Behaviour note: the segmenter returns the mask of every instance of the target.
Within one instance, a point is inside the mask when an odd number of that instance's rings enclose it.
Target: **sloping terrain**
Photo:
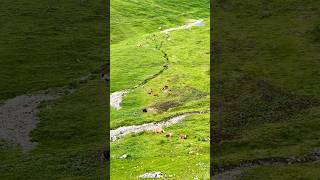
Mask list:
[[[149,173],[160,174],[166,178],[181,179],[209,179],[210,134],[209,119],[209,107],[210,95],[209,91],[210,73],[210,42],[209,1],[181,1],[177,2],[169,1],[123,1],[111,0],[111,88],[112,97],[118,98],[115,105],[111,110],[111,137],[113,141],[111,145],[111,179],[134,179],[145,176]],[[154,133],[155,127],[162,127],[165,133]],[[188,139],[181,139],[179,134],[186,134]],[[171,133],[170,137],[166,137],[166,133]],[[125,92],[120,97],[118,92]]]
[[[0,99],[1,103],[0,120],[1,133],[0,148],[0,179],[98,179],[106,173],[105,163],[101,159],[101,154],[106,145],[106,131],[105,120],[107,116],[108,99],[105,95],[106,87],[105,82],[100,80],[99,73],[107,57],[106,50],[107,44],[105,40],[107,36],[106,25],[106,6],[105,1],[96,1],[74,0],[58,1],[54,0],[44,1],[37,0],[33,1],[22,0],[14,1],[0,1],[1,26],[0,31],[1,40],[0,45]]]
[[[214,155],[213,164],[215,173],[222,174],[230,174],[222,178],[241,179],[317,179],[320,175],[316,170],[320,167],[316,159],[304,159],[292,164],[299,157],[304,157],[310,153],[319,151],[319,131],[320,121],[319,112],[320,108],[319,85],[320,80],[318,75],[320,67],[319,58],[319,19],[320,5],[318,1],[282,1],[246,0],[244,1],[215,1],[213,17],[215,17],[214,28],[214,68],[213,74],[216,80],[213,85],[214,99],[214,120],[211,124],[213,133],[217,135],[214,139],[213,150]],[[293,161],[284,161],[278,162],[282,159],[293,159]],[[253,162],[254,166],[246,167]]]

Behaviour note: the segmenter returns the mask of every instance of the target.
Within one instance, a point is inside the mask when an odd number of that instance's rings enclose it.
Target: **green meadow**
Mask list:
[[[95,1],[75,0],[58,1],[54,0],[42,1],[38,0],[32,1],[25,0],[11,1],[5,0],[0,2],[0,21],[1,25],[0,32],[0,102],[20,95],[27,94],[35,94],[40,91],[52,88],[67,87],[73,89],[74,93],[64,94],[58,99],[40,104],[40,121],[37,126],[31,133],[32,141],[38,142],[38,146],[29,152],[25,152],[19,147],[0,140],[0,179],[100,179],[106,172],[106,162],[101,161],[101,153],[106,145],[106,136],[107,128],[105,120],[107,116],[108,100],[106,94],[107,88],[105,82],[100,80],[99,71],[102,65],[106,64],[107,46],[106,38],[109,34],[106,30],[107,25],[106,8],[106,2],[101,0]],[[81,81],[77,80],[92,73],[91,78]]]
[[[320,118],[319,85],[319,51],[319,2],[296,0],[280,1],[276,0],[270,1],[260,0],[256,1],[247,0],[243,1],[215,1],[213,12],[215,18],[214,27],[214,68],[213,75],[215,79],[213,86],[214,97],[215,121],[211,123],[212,129],[218,136],[214,140],[214,158],[212,164],[217,167],[239,166],[240,162],[261,159],[301,156],[310,152],[319,150],[320,145],[319,136]],[[320,176],[318,163],[308,162],[292,165],[271,165],[246,169],[238,175],[238,179],[316,179]]]
[[[211,87],[213,94],[214,122],[210,122],[209,113],[188,115],[182,122],[163,129],[174,134],[171,138],[150,131],[129,135],[111,143],[111,179],[134,179],[147,172],[163,172],[167,179],[209,179],[210,163],[210,142],[208,138],[213,138],[213,152],[212,166],[221,167],[239,166],[241,162],[262,159],[301,156],[319,149],[320,108],[319,95],[319,57],[320,39],[319,2],[310,0],[256,0],[230,1],[216,0],[213,5],[213,27],[214,40],[211,44],[214,48],[214,82]],[[65,93],[58,99],[40,104],[39,124],[31,133],[32,140],[39,144],[29,152],[0,140],[0,179],[102,179],[106,176],[107,162],[100,157],[108,142],[106,120],[109,100],[106,94],[108,88],[98,75],[102,66],[106,64],[107,50],[107,7],[105,1],[73,0],[60,1],[56,0],[40,1],[19,0],[15,1],[1,0],[0,5],[1,24],[0,33],[0,102],[25,94],[34,94],[39,91],[57,87],[67,87],[75,91],[71,93]],[[110,126],[112,130],[120,127],[161,121],[181,113],[209,110],[210,100],[210,38],[209,1],[165,0],[111,0],[110,10],[111,68],[110,93],[135,87],[131,92],[124,96],[119,110],[110,108]],[[319,177],[319,162],[310,162],[292,164],[264,165],[251,168],[243,168],[236,179],[315,179]],[[197,19],[204,19],[203,26],[173,31],[166,35],[159,31],[180,26]],[[180,139],[178,134],[188,134],[188,139]],[[84,81],[78,81],[89,74],[90,78]],[[210,129],[217,135],[209,137]],[[129,156],[125,159],[119,159],[124,154]],[[142,112],[145,107],[153,111]],[[165,86],[171,91],[162,91]]]
[[[140,125],[152,122],[159,122],[176,115],[188,112],[201,111],[208,111],[210,100],[210,36],[209,1],[158,1],[154,0],[146,1],[125,1],[111,0],[111,64],[110,85],[111,93],[122,90],[135,88],[124,96],[121,103],[121,109],[111,108],[111,114],[110,123],[111,129],[132,125]],[[181,123],[172,125],[164,129],[167,133],[171,132],[173,136],[168,138],[164,134],[157,134],[152,131],[146,131],[141,133],[128,135],[111,143],[111,160],[110,165],[111,179],[136,179],[142,174],[152,172],[162,172],[167,179],[210,179],[210,120],[209,113],[188,115]],[[181,26],[198,19],[204,19],[203,26],[195,26],[189,29],[176,30],[166,34],[159,31]],[[179,134],[188,134],[188,139],[180,139]],[[125,154],[129,156],[124,159],[119,158]],[[148,109],[148,112],[143,112],[142,109]]]
[[[102,66],[106,64],[107,50],[107,7],[104,1],[77,0],[73,1],[33,1],[19,0],[14,2],[4,1],[0,2],[1,25],[0,62],[1,73],[0,84],[0,102],[24,94],[35,94],[40,91],[62,87],[74,91],[62,93],[59,99],[41,103],[39,115],[40,121],[31,133],[32,141],[39,143],[32,151],[25,152],[19,147],[3,141],[0,144],[0,179],[104,179],[107,174],[107,161],[100,158],[108,143],[106,119],[109,100],[106,95],[107,90],[106,83],[100,79],[99,74]],[[166,65],[169,66],[163,73],[127,95],[123,100],[121,111],[111,110],[111,127],[116,128],[121,126],[159,121],[180,113],[192,111],[208,110],[209,106],[209,1],[187,1],[111,1],[111,6],[111,73],[111,92],[133,87],[154,75]],[[149,132],[124,137],[111,145],[111,179],[135,179],[142,173],[155,170],[161,171],[172,178],[200,178],[209,179],[209,114],[189,115],[182,123],[164,129],[175,133],[171,139]],[[190,19],[204,19],[205,26],[170,33],[170,39],[159,31],[164,29],[183,25]],[[152,107],[158,111],[152,113],[141,114],[141,108]],[[166,85],[170,87],[171,92],[167,94],[160,92],[161,88]],[[124,152],[131,156],[122,162],[119,158]],[[188,139],[183,140],[178,138],[179,133],[188,134]],[[146,93],[152,88],[159,96],[150,96]],[[90,74],[89,79],[78,80]],[[167,55],[169,62],[164,57],[164,51]]]

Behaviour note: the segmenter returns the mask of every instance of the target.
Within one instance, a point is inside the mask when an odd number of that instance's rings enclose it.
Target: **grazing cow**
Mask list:
[[[155,133],[165,133],[165,131],[161,128],[157,128],[156,130],[155,128]]]
[[[151,88],[150,91],[148,93],[149,95],[153,95],[153,90]]]
[[[180,139],[187,139],[187,135],[185,134],[180,134]]]
[[[158,96],[158,93],[155,93],[151,88],[149,92],[148,93],[148,94],[154,96]]]
[[[160,90],[164,91],[168,89],[169,87],[166,85]]]
[[[168,133],[167,132],[166,137],[172,137],[174,135],[172,133]]]

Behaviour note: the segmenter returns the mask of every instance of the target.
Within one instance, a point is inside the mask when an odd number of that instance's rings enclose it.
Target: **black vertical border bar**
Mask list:
[[[214,175],[213,161],[214,157],[214,145],[213,141],[214,137],[215,136],[213,127],[214,123],[214,116],[213,118],[214,108],[213,100],[214,94],[214,57],[214,45],[213,47],[214,37],[214,0],[210,0],[210,176],[211,178],[209,179],[213,179]]]
[[[107,152],[106,171],[106,175],[105,179],[110,179],[110,103],[110,79],[111,81],[110,74],[110,0],[106,0],[106,25],[107,35],[105,44],[106,43],[107,43],[106,48],[107,54],[106,52],[107,57],[106,59],[107,69],[107,73],[109,76],[109,81],[107,81],[107,91],[105,95],[107,96],[108,105],[107,106],[107,117],[104,117],[106,120],[104,124],[107,128],[106,147]]]

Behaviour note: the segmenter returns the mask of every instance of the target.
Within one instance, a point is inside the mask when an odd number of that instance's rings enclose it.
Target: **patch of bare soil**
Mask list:
[[[155,109],[156,109],[157,112],[164,112],[170,109],[171,108],[173,108],[181,105],[181,102],[175,101],[167,101],[159,103],[158,103],[151,107]]]

